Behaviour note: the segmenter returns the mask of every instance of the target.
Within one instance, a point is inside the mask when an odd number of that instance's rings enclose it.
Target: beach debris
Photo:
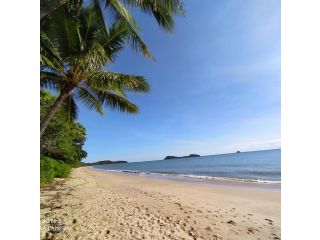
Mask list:
[[[62,205],[57,205],[52,208],[56,209],[61,209],[62,207]]]
[[[50,238],[50,233],[48,232],[46,232],[45,237],[46,239]]]
[[[53,204],[48,205],[50,204],[45,204],[41,203],[40,205],[40,209],[51,208],[53,208]]]
[[[273,221],[270,219],[265,218],[267,219],[264,220],[268,221],[268,224],[273,225]]]
[[[234,221],[230,220],[227,222],[229,224],[236,225],[236,223]]]
[[[73,224],[77,223],[77,219],[73,219]]]
[[[214,234],[215,235],[212,235],[213,238],[211,239],[216,240],[222,240],[222,238]]]
[[[248,228],[248,232],[246,233],[250,234],[254,234],[253,228]]]

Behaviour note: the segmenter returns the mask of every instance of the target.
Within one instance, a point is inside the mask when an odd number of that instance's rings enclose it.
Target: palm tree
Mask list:
[[[130,91],[143,92],[148,91],[149,87],[143,77],[103,71],[102,67],[107,63],[113,62],[118,51],[123,48],[125,42],[129,42],[132,48],[142,53],[146,58],[154,59],[146,45],[140,37],[141,30],[127,8],[135,8],[154,16],[160,27],[169,32],[173,30],[174,26],[173,15],[184,15],[183,5],[180,0],[89,0],[89,7],[84,7],[83,0],[41,0],[41,31],[40,40],[41,86],[55,89],[60,93],[54,104],[46,116],[41,122],[41,135],[42,135],[52,116],[62,103],[67,100],[68,111],[72,117],[76,117],[76,105],[74,100],[78,99],[91,109],[95,109],[102,114],[102,105],[105,104],[109,107],[132,113],[137,112],[138,108],[127,100],[125,92]]]
[[[78,100],[90,109],[95,109],[98,113],[103,114],[103,105],[110,108],[130,113],[138,113],[138,107],[127,99],[126,92],[147,92],[149,89],[149,85],[142,76],[129,75],[120,73],[103,70],[103,68],[106,64],[114,62],[116,55],[125,45],[127,39],[132,39],[128,25],[121,22],[114,22],[108,29],[104,28],[104,22],[94,8],[90,6],[82,8],[76,11],[68,6],[61,6],[49,15],[50,16],[42,26],[43,40],[51,47],[50,51],[43,50],[40,76],[41,80],[41,87],[56,90],[59,94],[53,105],[41,122],[40,133],[43,134],[50,120],[59,107],[65,106],[73,119],[77,117],[77,109],[76,100]]]

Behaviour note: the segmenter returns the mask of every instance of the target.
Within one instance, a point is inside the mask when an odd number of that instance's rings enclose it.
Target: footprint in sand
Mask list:
[[[205,229],[205,230],[210,231],[212,230],[210,226],[207,226]]]
[[[273,221],[270,219],[265,219],[268,223],[269,225],[273,225]]]
[[[230,220],[226,223],[233,225],[237,225],[236,224],[234,221]]]
[[[212,235],[212,239],[215,240],[222,240],[224,239],[216,235]]]

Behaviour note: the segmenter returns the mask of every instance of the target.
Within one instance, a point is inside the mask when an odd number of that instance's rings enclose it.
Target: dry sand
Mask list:
[[[189,183],[113,173],[82,167],[72,171],[71,177],[65,180],[59,180],[55,185],[41,190],[41,239],[122,239],[126,240],[137,239],[256,239],[280,239],[280,191],[268,191],[264,189],[226,186],[224,185]]]

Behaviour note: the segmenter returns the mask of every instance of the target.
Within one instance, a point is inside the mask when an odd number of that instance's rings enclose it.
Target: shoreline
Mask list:
[[[281,192],[281,182],[277,181],[271,182],[273,181],[266,181],[250,180],[231,178],[216,177],[204,176],[194,176],[179,174],[167,174],[161,173],[143,172],[123,170],[112,170],[99,168],[92,166],[87,167],[95,171],[99,171],[117,174],[121,174],[125,175],[143,177],[153,179],[158,179],[163,180],[183,182],[188,183],[203,184],[219,186],[224,187],[251,188],[264,190],[277,191]]]
[[[136,176],[134,175],[113,173],[87,167],[74,168],[69,179],[59,180],[55,187],[41,190],[41,239],[47,239],[53,236],[60,239],[180,239],[280,239],[281,225],[280,208],[281,196],[280,192],[268,191],[263,191],[253,188],[243,188],[193,183]],[[48,229],[51,225],[60,226],[62,230],[54,233]],[[54,224],[47,221],[55,220]]]

